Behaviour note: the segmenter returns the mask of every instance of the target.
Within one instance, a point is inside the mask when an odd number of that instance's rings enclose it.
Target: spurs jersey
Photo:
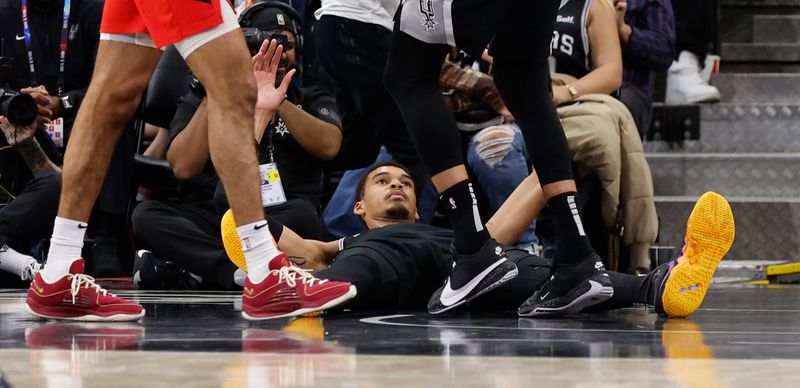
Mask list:
[[[552,41],[551,54],[555,61],[555,72],[571,75],[580,79],[591,71],[589,51],[589,40],[587,28],[587,22],[592,0],[561,0],[561,4],[558,14]]]

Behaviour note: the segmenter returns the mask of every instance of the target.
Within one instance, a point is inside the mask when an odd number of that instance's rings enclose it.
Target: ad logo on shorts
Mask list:
[[[433,0],[419,0],[420,11],[424,18],[423,25],[427,31],[435,30],[435,27],[437,23],[434,19],[435,19],[435,13],[433,7]]]

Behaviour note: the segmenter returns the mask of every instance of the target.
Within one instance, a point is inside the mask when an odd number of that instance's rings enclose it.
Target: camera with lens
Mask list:
[[[0,55],[0,115],[6,116],[10,123],[17,126],[28,126],[36,120],[37,110],[37,103],[31,96],[19,93],[19,92],[8,87],[12,74],[12,62],[10,58]]]
[[[289,44],[288,35],[281,33],[264,31],[257,28],[243,27],[242,29],[248,48],[251,52],[257,52],[265,40],[277,40],[278,44],[283,46],[285,52],[289,47],[288,42]]]

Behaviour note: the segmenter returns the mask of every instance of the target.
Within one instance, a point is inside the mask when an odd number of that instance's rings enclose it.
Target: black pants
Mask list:
[[[675,18],[676,30],[676,55],[679,55],[681,51],[689,51],[696,55],[700,60],[701,66],[711,46],[716,38],[717,28],[717,23],[716,2],[712,0],[671,0]]]
[[[170,260],[191,272],[200,276],[224,289],[234,289],[233,275],[237,268],[228,258],[222,243],[220,226],[221,218],[215,211],[211,201],[188,204],[174,204],[158,201],[146,201],[135,208],[132,218],[132,225],[139,248],[149,250],[159,257]]]
[[[123,218],[128,210],[128,205],[131,197],[133,185],[133,164],[136,147],[137,138],[135,130],[131,125],[126,126],[117,143],[113,154],[96,203],[96,210],[101,212],[121,215]]]
[[[392,156],[410,170],[416,182],[422,182],[429,179],[422,166],[401,114],[382,81],[391,43],[391,31],[380,25],[361,22],[335,16],[325,15],[318,21],[316,34],[318,59],[330,78],[341,115],[346,136],[341,153],[334,162],[347,170],[372,164],[377,156],[380,145],[384,145]]]
[[[40,175],[29,181],[24,190],[12,201],[0,209],[0,245],[6,244],[23,253],[29,251],[31,245],[43,239],[50,237],[58,208],[62,183],[61,175],[54,172],[48,172]]]
[[[648,92],[633,84],[624,84],[619,91],[619,99],[629,110],[633,118],[639,132],[641,138],[643,141],[646,137],[651,125],[653,114],[653,101],[652,97]]]

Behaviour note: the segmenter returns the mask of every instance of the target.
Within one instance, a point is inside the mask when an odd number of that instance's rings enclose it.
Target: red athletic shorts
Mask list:
[[[209,30],[221,24],[223,20],[221,13],[220,2],[226,0],[105,0],[100,32],[110,34],[126,34],[145,33],[149,35],[157,47],[162,47],[173,44],[193,35]]]

